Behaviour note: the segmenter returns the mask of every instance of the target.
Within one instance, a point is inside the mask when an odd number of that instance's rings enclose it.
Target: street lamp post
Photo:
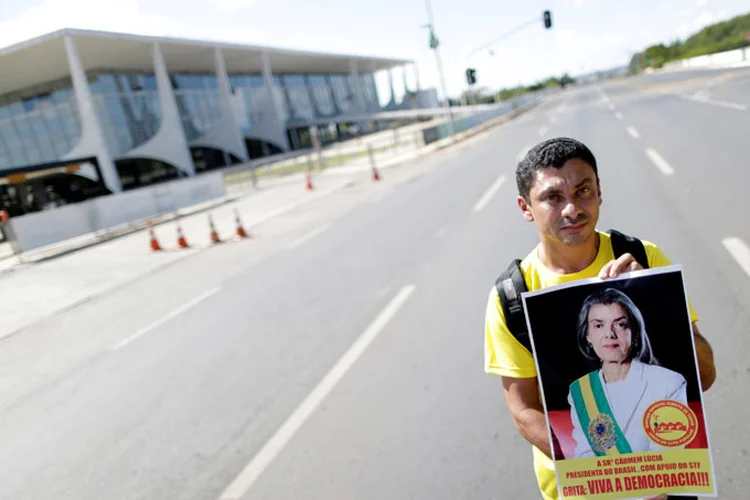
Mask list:
[[[435,33],[433,15],[430,0],[425,0],[428,19],[428,27],[430,34],[430,47],[435,53],[441,88],[444,99],[443,107],[444,105],[448,119],[449,136],[454,136],[455,130],[452,110],[449,97],[447,91],[439,48],[439,41]]]

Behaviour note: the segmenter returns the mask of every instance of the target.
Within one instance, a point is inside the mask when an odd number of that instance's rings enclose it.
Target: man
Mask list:
[[[614,278],[622,273],[643,269],[632,254],[626,253],[615,260],[609,234],[596,230],[602,198],[596,159],[588,147],[578,141],[568,138],[555,138],[536,145],[517,166],[516,175],[518,191],[517,203],[525,220],[536,223],[541,242],[522,260],[521,267],[528,290],[535,290],[584,278]],[[534,468],[542,495],[545,500],[559,499],[544,412],[539,393],[534,357],[508,330],[497,291],[493,286],[486,311],[485,328],[485,371],[502,377],[505,397],[516,428],[524,438],[533,445]],[[690,309],[702,387],[706,391],[716,379],[711,347],[701,334],[696,323],[698,319],[691,305]],[[650,267],[670,265],[670,261],[655,244],[643,240]]]

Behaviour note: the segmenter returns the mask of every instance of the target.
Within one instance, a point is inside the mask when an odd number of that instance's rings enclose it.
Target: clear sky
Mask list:
[[[533,81],[565,72],[575,74],[627,64],[631,54],[650,44],[684,37],[710,23],[750,11],[747,0],[431,0],[437,34],[439,38],[449,94],[456,95],[465,87],[464,70],[468,64],[476,68],[479,84],[494,89]],[[387,56],[411,59],[418,64],[421,86],[438,86],[435,57],[428,47],[425,0],[115,0],[17,0],[0,2],[0,47],[64,27],[84,28],[154,35],[162,35],[356,54]],[[515,27],[535,18],[539,21],[493,46],[494,55],[485,49],[468,60],[469,52]],[[546,8],[553,12],[553,30],[543,30],[541,14]],[[396,80],[397,93],[401,93],[402,81],[399,76]]]

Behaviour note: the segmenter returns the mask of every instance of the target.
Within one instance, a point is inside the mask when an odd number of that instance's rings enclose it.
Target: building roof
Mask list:
[[[227,71],[231,73],[261,73],[261,53],[267,51],[273,73],[337,73],[348,74],[350,70],[350,60],[355,60],[359,73],[366,73],[387,69],[413,62],[408,60],[315,52],[221,42],[149,36],[66,28],[0,49],[0,95],[69,76],[68,64],[63,40],[65,36],[71,36],[74,40],[85,69],[153,71],[152,47],[155,42],[160,44],[168,70],[172,72],[214,72],[214,48],[220,48],[225,59]]]

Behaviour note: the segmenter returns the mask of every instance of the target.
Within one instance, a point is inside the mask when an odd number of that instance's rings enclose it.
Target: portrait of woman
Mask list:
[[[569,386],[568,400],[575,444],[575,458],[642,452],[663,449],[648,438],[643,428],[643,415],[647,408],[657,400],[672,399],[687,405],[686,379],[680,374],[660,366],[653,353],[641,312],[626,294],[614,288],[606,288],[591,294],[585,299],[579,312],[577,324],[577,340],[581,355],[599,367],[576,380]]]

